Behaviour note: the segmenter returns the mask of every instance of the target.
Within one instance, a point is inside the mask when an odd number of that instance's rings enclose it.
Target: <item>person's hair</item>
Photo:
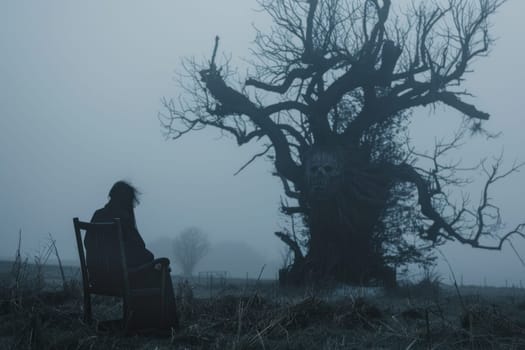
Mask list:
[[[117,181],[112,187],[108,195],[110,199],[110,202],[126,207],[130,207],[132,208],[139,204],[140,202],[138,197],[140,193],[136,188],[129,183],[125,181]]]

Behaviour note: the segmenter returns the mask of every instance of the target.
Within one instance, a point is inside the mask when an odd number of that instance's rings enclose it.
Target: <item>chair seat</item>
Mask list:
[[[160,295],[162,290],[160,289],[162,288],[144,288],[140,289],[132,289],[129,291],[129,295],[132,296],[147,296]]]
[[[117,289],[113,288],[106,288],[102,286],[91,286],[89,289],[89,293],[94,294],[96,294],[106,296],[122,297],[123,295],[123,291],[121,288]]]
[[[137,266],[133,267],[128,267],[128,274],[132,275],[134,274],[143,272],[152,268],[156,265],[159,264],[163,267],[168,267],[169,265],[169,259],[165,258],[158,258],[153,260],[142,265]]]

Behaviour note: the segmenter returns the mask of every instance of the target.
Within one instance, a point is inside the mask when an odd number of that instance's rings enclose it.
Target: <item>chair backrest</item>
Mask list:
[[[122,296],[126,298],[129,291],[129,279],[123,240],[123,236],[120,219],[116,218],[109,222],[99,222],[93,223],[80,221],[76,216],[73,220],[77,245],[79,255],[83,284],[84,294],[87,295],[91,294],[112,295]],[[89,231],[94,233],[101,232],[106,235],[115,235],[118,246],[120,258],[117,264],[120,263],[117,270],[121,272],[122,284],[122,288],[115,289],[115,288],[102,285],[93,285],[93,273],[90,275],[89,267],[86,260],[86,254],[82,238],[82,231],[87,232]],[[119,278],[115,276],[108,276],[109,279],[118,280]],[[98,252],[91,252],[92,255]]]

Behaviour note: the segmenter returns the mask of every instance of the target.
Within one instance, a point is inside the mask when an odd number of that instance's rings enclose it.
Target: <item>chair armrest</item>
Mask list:
[[[128,268],[128,273],[132,274],[136,273],[153,268],[155,265],[159,264],[161,265],[161,269],[165,269],[169,266],[170,262],[168,258],[158,258],[149,262],[132,268]]]

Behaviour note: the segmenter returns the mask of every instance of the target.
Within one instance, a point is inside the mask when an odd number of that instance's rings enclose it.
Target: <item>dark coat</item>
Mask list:
[[[128,325],[131,329],[135,328],[168,327],[178,327],[178,319],[171,278],[169,275],[165,276],[166,280],[162,283],[160,272],[152,266],[130,276],[130,284],[132,288],[157,288],[164,284],[166,299],[166,319],[161,318],[160,298],[155,296],[146,296],[136,297],[130,301],[130,307],[133,311],[133,315]],[[122,275],[120,250],[117,235],[102,230],[94,231],[87,230],[84,241],[86,249],[86,260],[92,284],[113,290],[119,290],[123,282],[114,277]],[[110,202],[103,208],[96,211],[90,222],[110,222],[115,218],[120,218],[127,266],[136,267],[155,260],[153,254],[145,248],[145,244],[136,227],[134,215],[132,210],[124,210]]]
[[[153,254],[145,248],[145,244],[136,227],[133,212],[124,210],[110,203],[104,207],[96,211],[92,217],[91,222],[110,222],[115,218],[120,218],[121,223],[126,260],[128,267],[135,267],[154,260]],[[121,259],[117,236],[108,232],[88,230],[86,234],[84,242],[86,249],[86,260],[89,269],[104,270],[105,273],[114,273],[121,265],[120,259]]]

